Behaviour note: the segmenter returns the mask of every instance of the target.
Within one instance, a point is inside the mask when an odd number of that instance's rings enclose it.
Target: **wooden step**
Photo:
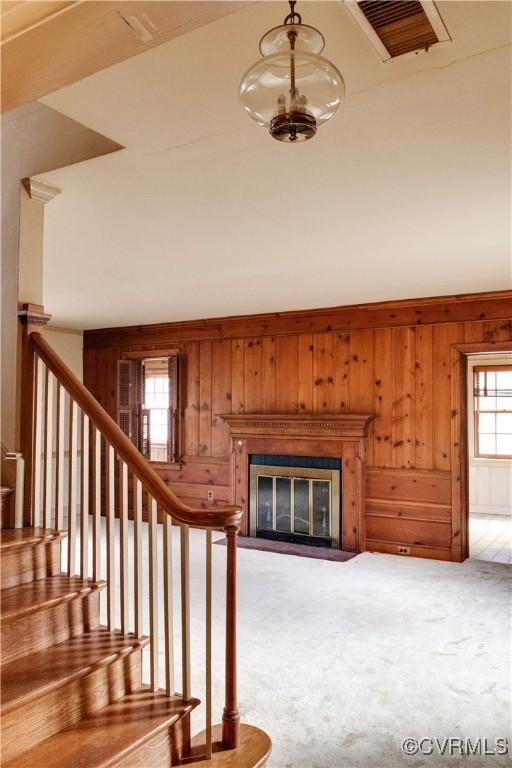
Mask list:
[[[0,589],[4,589],[50,576],[57,575],[60,571],[60,542],[68,534],[42,528],[22,528],[20,529],[3,529],[0,533],[0,552],[1,556]]]
[[[211,759],[204,760],[205,731],[196,735],[192,740],[191,759],[183,760],[183,764],[190,768],[263,768],[271,753],[272,744],[268,735],[263,731],[253,726],[245,724],[240,724],[239,747],[234,750],[223,750],[221,746],[222,726],[218,724],[212,728],[213,752]]]
[[[162,692],[154,693],[145,687],[139,691],[129,694],[86,717],[75,725],[54,735],[13,759],[2,763],[3,768],[109,768],[168,768],[171,764],[172,744],[175,728],[182,718],[186,718],[199,702],[195,700],[185,702],[178,697],[166,697]]]
[[[139,688],[141,684],[141,650],[148,642],[148,638],[139,639],[101,628],[2,666],[2,759],[9,760],[57,732],[78,722],[81,718]]]
[[[6,486],[0,486],[0,528],[3,528],[11,524],[12,512],[11,512],[14,501],[13,497],[14,495],[14,489]]]
[[[50,646],[98,627],[99,607],[99,591],[106,585],[102,582],[97,582],[61,575],[20,585],[3,590],[0,613],[1,625],[2,663],[7,663]]]

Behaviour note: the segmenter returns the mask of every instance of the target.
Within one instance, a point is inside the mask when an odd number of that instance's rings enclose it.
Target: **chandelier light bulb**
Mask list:
[[[240,86],[240,99],[242,106],[251,118],[268,129],[272,137],[278,140],[294,143],[312,138],[316,134],[318,127],[335,115],[345,96],[345,86],[340,71],[329,61],[321,56],[325,43],[323,36],[316,28],[302,24],[301,16],[294,9],[296,0],[290,0],[290,12],[282,25],[268,31],[260,41],[261,59],[251,66],[242,79]]]

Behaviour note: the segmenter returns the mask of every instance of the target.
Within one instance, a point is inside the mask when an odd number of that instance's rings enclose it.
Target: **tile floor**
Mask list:
[[[477,513],[470,513],[469,530],[470,558],[507,564],[512,564],[512,515],[496,515]]]

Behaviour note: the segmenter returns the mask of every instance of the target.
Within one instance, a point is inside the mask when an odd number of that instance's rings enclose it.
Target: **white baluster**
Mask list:
[[[189,560],[189,525],[182,525],[180,531],[181,567],[181,613],[182,647],[182,676],[183,698],[187,701],[190,697],[190,590],[189,575],[190,571]]]
[[[205,588],[206,614],[205,618],[206,626],[205,649],[206,658],[205,685],[206,734],[206,759],[211,759],[212,753],[212,533],[211,529],[206,529],[206,581]]]
[[[36,356],[35,361],[36,370],[35,381],[36,392],[35,393],[35,423],[34,446],[33,487],[33,497],[32,501],[33,519],[32,523],[35,528],[41,526],[41,475],[43,432],[43,407],[44,385],[44,366],[40,358]]]
[[[93,438],[93,516],[92,524],[93,526],[93,554],[92,577],[94,581],[101,580],[101,434],[98,429],[94,427]]]
[[[55,510],[55,530],[59,531],[63,529],[64,507],[64,478],[65,444],[66,408],[66,393],[62,385],[58,384],[57,395],[57,414],[56,418],[57,422],[56,437],[56,487]]]
[[[81,464],[80,497],[80,529],[81,533],[80,564],[80,575],[82,579],[87,579],[89,571],[89,417],[82,411],[81,430]]]
[[[143,585],[142,554],[142,485],[139,479],[134,476],[134,631],[136,636],[140,637],[143,632],[142,616],[143,602],[143,593],[142,589]]]
[[[128,575],[128,467],[123,461],[119,461],[119,510],[120,532],[120,592],[121,614],[121,632],[126,633],[129,631],[129,598]]]
[[[50,529],[52,522],[52,512],[53,490],[52,486],[53,464],[53,407],[54,385],[55,380],[53,375],[47,367],[45,370],[45,420],[44,441],[43,456],[44,478],[44,489],[43,524],[45,528]]]
[[[157,539],[157,502],[152,498],[148,496],[149,506],[149,596],[150,622],[150,684],[153,691],[158,690],[159,684],[158,655],[158,576]]]
[[[166,696],[172,696],[175,690],[174,681],[174,648],[173,637],[174,633],[173,624],[173,605],[172,552],[172,519],[168,514],[164,513],[163,528],[163,552],[164,574],[164,620],[165,654],[166,690]]]
[[[76,521],[77,499],[77,457],[78,407],[76,402],[70,400],[69,436],[68,491],[68,575],[72,576],[75,575],[76,565]]]
[[[107,623],[108,629],[115,629],[115,624],[116,589],[115,576],[115,469],[115,461],[114,448],[108,444],[107,451],[106,475],[107,507],[106,534],[107,564]]]

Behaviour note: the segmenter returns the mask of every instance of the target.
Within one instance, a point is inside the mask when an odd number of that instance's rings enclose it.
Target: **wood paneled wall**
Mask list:
[[[453,544],[457,525],[453,500],[454,482],[461,483],[460,472],[452,477],[453,448],[463,444],[465,435],[454,433],[454,410],[462,395],[456,391],[453,380],[453,351],[478,351],[484,348],[512,348],[512,291],[295,313],[96,331],[85,333],[84,382],[110,414],[115,416],[117,360],[131,351],[179,345],[183,354],[183,461],[180,469],[162,465],[157,467],[179,496],[193,505],[207,505],[207,492],[213,490],[216,505],[231,501],[229,429],[218,413],[375,412],[366,443],[366,474],[365,549],[396,553],[399,544],[411,547],[411,554],[448,559],[461,559]],[[465,421],[458,412],[459,433]]]

